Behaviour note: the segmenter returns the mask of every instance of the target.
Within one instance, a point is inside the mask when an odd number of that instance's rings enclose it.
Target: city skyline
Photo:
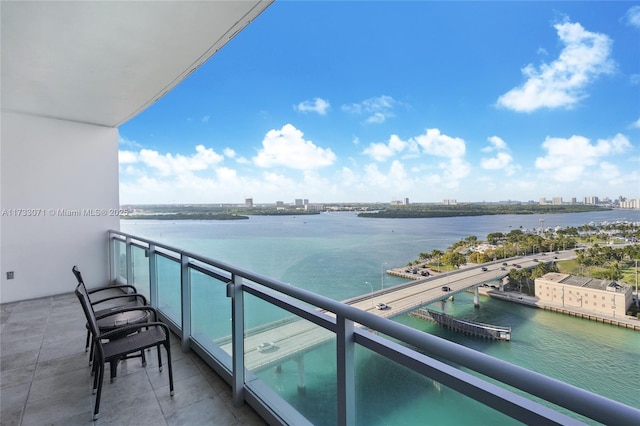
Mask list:
[[[467,3],[427,2],[276,2],[201,68],[148,109],[120,127],[120,203],[235,203],[249,196],[258,204],[293,198],[288,194],[301,194],[318,202],[387,202],[406,198],[424,203],[453,199],[470,202],[527,201],[548,197],[615,197],[640,198],[640,111],[638,107],[640,6],[625,2],[471,2]]]

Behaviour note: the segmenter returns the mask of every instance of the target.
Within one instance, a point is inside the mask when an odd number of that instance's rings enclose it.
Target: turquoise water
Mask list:
[[[382,274],[383,269],[402,265],[417,258],[418,253],[439,249],[443,250],[459,239],[474,235],[483,240],[489,232],[538,227],[540,216],[490,216],[462,218],[412,219],[361,219],[350,213],[333,213],[310,216],[255,217],[242,221],[120,221],[123,231],[196,252],[340,300],[371,292],[368,281],[375,290],[405,281]],[[640,333],[488,298],[482,298],[480,309],[474,309],[471,295],[461,294],[452,301],[432,306],[456,317],[512,327],[512,342],[493,342],[462,335],[406,315],[394,319],[399,322],[636,407],[640,408],[640,386],[637,375],[640,364]],[[357,373],[357,416],[359,424],[373,425],[456,424],[511,424],[510,420],[426,379],[415,379],[401,367],[359,348]],[[336,403],[330,384],[335,378],[334,346],[329,344],[305,357],[305,379],[308,393],[297,393],[297,365],[293,362],[284,363],[281,369],[259,372],[261,377],[316,424],[333,424],[335,416],[331,409]],[[590,222],[623,219],[640,221],[640,211],[618,211],[544,216],[546,226],[577,226]]]

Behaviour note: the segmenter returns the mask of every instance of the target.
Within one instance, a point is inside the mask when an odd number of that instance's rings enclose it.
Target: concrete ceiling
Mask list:
[[[271,4],[273,0],[196,1],[12,1],[2,0],[0,12],[1,22],[1,106],[4,110],[112,127],[117,127],[142,111],[174,87],[208,59]]]

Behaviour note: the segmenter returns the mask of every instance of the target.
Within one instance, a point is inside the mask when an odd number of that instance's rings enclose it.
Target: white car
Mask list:
[[[257,347],[257,351],[262,353],[265,352],[269,352],[276,349],[277,348],[273,342],[262,342],[264,343],[260,343]]]
[[[376,304],[376,309],[380,310],[384,310],[389,309],[389,306],[384,303],[380,303]]]

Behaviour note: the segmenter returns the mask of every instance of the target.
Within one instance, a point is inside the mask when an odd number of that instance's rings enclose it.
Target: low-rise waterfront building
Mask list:
[[[535,295],[539,301],[561,305],[562,307],[577,308],[597,314],[612,316],[624,316],[632,301],[632,286],[614,281],[574,276],[566,274],[551,272],[535,280]]]

